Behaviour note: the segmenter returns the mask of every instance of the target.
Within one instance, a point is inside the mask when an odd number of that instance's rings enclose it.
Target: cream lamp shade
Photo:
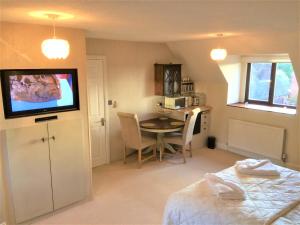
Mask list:
[[[55,19],[59,18],[59,15],[57,14],[47,14],[48,18],[53,20],[53,38],[47,39],[42,42],[41,47],[42,53],[49,59],[65,59],[68,57],[70,50],[70,46],[68,41],[63,39],[60,39],[56,38],[55,27]]]
[[[51,39],[47,39],[42,42],[41,46],[42,52],[47,58],[52,59],[65,59],[67,58],[69,54],[70,48],[69,42],[66,40],[53,38]]]
[[[212,49],[210,53],[211,59],[216,60],[214,61],[224,60],[226,58],[227,54],[227,50],[225,49],[218,48],[216,49]]]

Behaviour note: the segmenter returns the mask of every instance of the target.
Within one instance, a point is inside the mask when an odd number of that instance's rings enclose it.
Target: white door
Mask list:
[[[6,138],[10,178],[16,222],[19,223],[47,213],[53,211],[52,193],[51,184],[51,176],[48,140],[47,126],[45,123],[33,126],[6,130]]]
[[[106,131],[105,108],[105,100],[104,77],[104,60],[95,58],[88,58],[87,63],[87,70],[88,90],[89,112],[90,134],[91,141],[92,161],[92,166],[95,167],[104,164],[108,163],[108,152],[106,146]]]
[[[49,122],[48,125],[49,143],[51,163],[53,197],[54,209],[58,209],[83,199],[87,196],[87,190],[86,185],[87,181],[84,163],[84,158],[83,136],[82,123],[81,119],[74,119],[70,120]]]

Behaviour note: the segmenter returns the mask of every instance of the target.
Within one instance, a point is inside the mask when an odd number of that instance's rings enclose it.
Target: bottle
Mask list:
[[[206,104],[206,94],[204,93],[200,93],[199,96],[199,106],[205,106]]]
[[[199,104],[199,96],[198,95],[194,95],[193,98],[193,106],[198,106]]]
[[[174,94],[177,94],[179,86],[177,81],[175,79],[174,84]]]

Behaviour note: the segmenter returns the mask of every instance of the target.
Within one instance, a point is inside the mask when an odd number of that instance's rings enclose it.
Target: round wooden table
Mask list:
[[[160,151],[160,162],[162,159],[162,155],[165,148],[172,152],[172,153],[176,153],[175,149],[169,144],[163,141],[163,137],[165,133],[176,132],[181,131],[183,128],[185,123],[182,121],[170,118],[164,117],[158,117],[160,118],[155,118],[142,121],[140,121],[140,129],[147,132],[156,133],[157,137],[157,145]]]

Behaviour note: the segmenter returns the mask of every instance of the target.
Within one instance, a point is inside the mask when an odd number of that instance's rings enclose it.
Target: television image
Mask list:
[[[1,70],[1,83],[5,118],[12,118],[35,115],[49,113],[68,111],[75,110],[79,110],[78,82],[77,73],[77,69],[27,69],[25,70]]]

